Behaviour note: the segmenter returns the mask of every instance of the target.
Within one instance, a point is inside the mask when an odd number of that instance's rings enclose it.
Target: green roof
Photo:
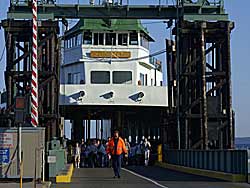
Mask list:
[[[69,37],[68,36],[80,33],[83,31],[89,30],[94,31],[132,31],[141,32],[145,34],[149,41],[154,41],[154,40],[149,34],[149,33],[146,28],[142,25],[140,20],[132,19],[80,19],[77,24],[67,31],[65,33],[65,37]]]

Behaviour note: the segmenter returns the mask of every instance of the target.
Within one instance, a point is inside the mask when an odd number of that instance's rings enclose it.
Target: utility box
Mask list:
[[[34,169],[36,169],[36,177],[40,179],[42,174],[42,149],[44,149],[45,143],[45,128],[39,127],[35,128],[31,127],[21,127],[21,146],[23,153],[23,177],[34,177],[35,173]],[[18,128],[12,127],[14,128],[0,128],[0,178],[9,177],[15,177],[19,176],[19,166],[18,137]],[[34,167],[36,162],[36,168]]]
[[[48,142],[47,143],[47,152],[46,150],[47,157],[47,162],[49,173],[49,178],[54,178],[60,171],[64,170],[67,162],[66,157],[66,151],[63,147],[59,139],[53,138],[54,139]]]

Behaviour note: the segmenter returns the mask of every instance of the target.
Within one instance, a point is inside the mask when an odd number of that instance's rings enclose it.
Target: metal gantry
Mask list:
[[[193,22],[181,21],[179,29],[179,60],[180,58],[179,71],[180,77],[179,84],[180,90],[179,95],[181,148],[186,149],[221,149],[223,148],[232,149],[234,144],[234,128],[231,93],[231,73],[230,50],[230,35],[231,31],[234,27],[233,23],[229,21],[211,22]],[[168,76],[169,98],[170,108],[176,108],[172,101],[177,101],[177,88],[176,81],[177,79],[176,44],[172,41],[167,40],[167,56]]]
[[[3,20],[1,24],[5,31],[6,49],[6,61],[5,82],[7,94],[7,109],[9,114],[14,113],[15,96],[25,96],[27,102],[26,107],[25,124],[30,124],[30,106],[32,65],[32,20],[9,20]],[[40,120],[41,126],[45,126],[48,127],[47,132],[48,137],[56,136],[59,113],[59,84],[60,52],[59,43],[57,35],[59,31],[58,22],[56,21],[39,21],[39,31],[38,35],[39,39],[38,48],[38,61],[39,83],[39,88],[38,111],[40,115]],[[15,126],[15,122],[13,118],[9,126]]]
[[[101,18],[106,19],[169,19],[177,19],[177,9],[175,4],[167,5],[162,5],[161,3],[154,5],[133,5],[125,4],[127,5],[111,4],[96,5],[70,4],[58,4],[41,1],[38,5],[38,17],[41,19],[57,19],[66,18],[70,19],[89,18],[97,19]],[[187,0],[183,0],[179,8],[181,13],[182,10],[182,15],[185,20],[228,20],[228,15],[225,11],[223,5],[223,0],[210,0],[209,4],[207,0],[200,0],[196,3],[190,3],[192,2]],[[18,0],[13,0],[10,6],[7,14],[9,19],[25,19],[32,18],[32,13],[31,4],[29,1],[25,1],[22,3]]]

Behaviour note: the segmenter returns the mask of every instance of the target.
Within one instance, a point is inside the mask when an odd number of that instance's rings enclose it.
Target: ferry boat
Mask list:
[[[160,123],[159,121],[162,111],[166,110],[167,105],[167,87],[163,85],[163,77],[162,62],[152,56],[149,47],[154,40],[148,31],[142,24],[140,20],[116,19],[109,20],[101,19],[81,19],[77,24],[70,29],[66,31],[63,37],[64,41],[64,57],[61,65],[60,102],[61,114],[67,119],[73,120],[73,132],[77,131],[80,135],[75,139],[86,138],[90,138],[92,134],[91,131],[96,133],[94,137],[105,137],[103,131],[117,128],[123,130],[123,134],[133,140],[137,141],[139,137],[160,138]],[[89,127],[94,124],[90,121],[96,121],[94,129]],[[146,131],[137,131],[140,127]],[[139,135],[135,132],[142,132],[143,135]],[[109,130],[106,136],[111,135]],[[152,127],[158,128],[153,131]],[[135,126],[135,130],[131,129]]]

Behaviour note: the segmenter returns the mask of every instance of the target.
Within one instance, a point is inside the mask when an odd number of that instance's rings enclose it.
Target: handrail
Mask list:
[[[235,174],[239,174],[246,175],[248,172],[248,160],[247,151],[245,150],[209,150],[191,150],[181,149],[183,150],[168,149],[164,146],[163,153],[163,158],[164,162],[171,164],[177,165],[194,168],[208,170],[216,171]]]

